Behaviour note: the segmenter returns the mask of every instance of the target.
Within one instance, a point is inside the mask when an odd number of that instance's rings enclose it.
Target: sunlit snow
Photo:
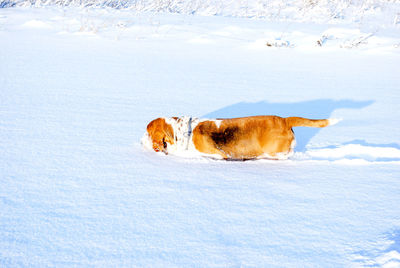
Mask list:
[[[399,2],[367,1],[346,6],[346,2],[318,1],[312,6],[304,6],[307,1],[253,1],[203,1],[170,1],[169,9],[163,5],[169,1],[119,1],[110,9],[112,1],[65,5],[51,1],[29,4],[23,1],[1,1],[0,17],[0,267],[350,267],[400,267],[400,74],[400,34]],[[297,143],[294,155],[287,160],[226,161],[197,156],[176,156],[153,152],[142,146],[141,139],[149,122],[157,117],[190,116],[201,118],[241,117],[259,114],[316,118],[342,118],[337,124],[323,129],[295,128]]]

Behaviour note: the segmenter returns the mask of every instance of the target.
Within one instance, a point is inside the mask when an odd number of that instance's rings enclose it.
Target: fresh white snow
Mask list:
[[[400,267],[400,91],[400,28],[394,16],[383,20],[382,13],[396,11],[399,3],[391,1],[390,7],[365,8],[363,20],[352,22],[345,9],[338,18],[323,21],[310,15],[301,20],[296,6],[281,8],[290,17],[274,20],[260,16],[237,16],[239,8],[212,16],[148,12],[154,9],[132,10],[52,6],[39,8],[0,8],[0,267],[88,267]],[[146,150],[140,143],[148,122],[158,117],[189,116],[204,118],[235,117],[260,114],[322,118],[343,118],[336,124],[323,129],[295,128],[297,143],[294,154],[289,160],[225,161],[196,156],[186,157],[167,155]]]

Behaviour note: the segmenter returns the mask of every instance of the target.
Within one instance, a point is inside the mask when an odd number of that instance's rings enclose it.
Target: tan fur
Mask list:
[[[284,118],[276,116],[254,116],[250,117],[227,119],[221,119],[219,127],[216,124],[214,120],[204,121],[200,122],[193,130],[192,138],[195,149],[204,154],[218,155],[225,159],[238,159],[243,160],[263,157],[279,159],[281,155],[288,155],[293,151],[294,135],[292,128],[297,126],[314,127],[325,127],[329,125],[329,120],[325,119],[319,120],[315,120],[298,117],[292,117]],[[159,118],[150,123],[147,127],[147,131],[152,141],[154,150],[167,153],[167,146],[174,143],[174,135],[172,127],[166,123],[165,119]]]

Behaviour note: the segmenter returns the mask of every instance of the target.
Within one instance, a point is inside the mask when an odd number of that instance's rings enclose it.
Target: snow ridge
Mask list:
[[[388,147],[376,145],[376,146],[351,143],[348,144],[329,146],[322,148],[311,148],[304,152],[297,152],[293,158],[293,160],[306,161],[310,160],[315,161],[331,161],[336,163],[347,164],[385,163],[393,163],[400,164],[400,148]]]
[[[396,1],[377,0],[361,1],[340,0],[330,1],[326,0],[292,1],[287,0],[283,1],[275,0],[271,1],[261,0],[237,1],[226,0],[222,1],[214,0],[201,1],[193,0],[189,1],[171,0],[160,1],[142,0],[88,0],[84,1],[72,0],[35,0],[31,1],[23,0],[0,0],[0,8],[20,6],[32,6],[36,7],[49,6],[74,6],[90,8],[108,7],[118,9],[129,9],[140,12],[163,12],[185,14],[196,14],[208,16],[218,15],[222,16],[252,18],[291,21],[306,21],[325,22],[344,21],[361,23],[365,21],[372,19],[383,21],[385,25],[396,25],[400,24],[400,2]]]

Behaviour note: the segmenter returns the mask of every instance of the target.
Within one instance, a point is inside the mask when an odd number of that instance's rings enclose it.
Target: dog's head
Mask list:
[[[170,145],[174,144],[174,132],[172,126],[165,122],[167,121],[163,118],[157,118],[149,123],[147,127],[147,132],[151,141],[153,150],[157,152],[163,152],[166,154],[168,153],[167,148],[169,143]]]

